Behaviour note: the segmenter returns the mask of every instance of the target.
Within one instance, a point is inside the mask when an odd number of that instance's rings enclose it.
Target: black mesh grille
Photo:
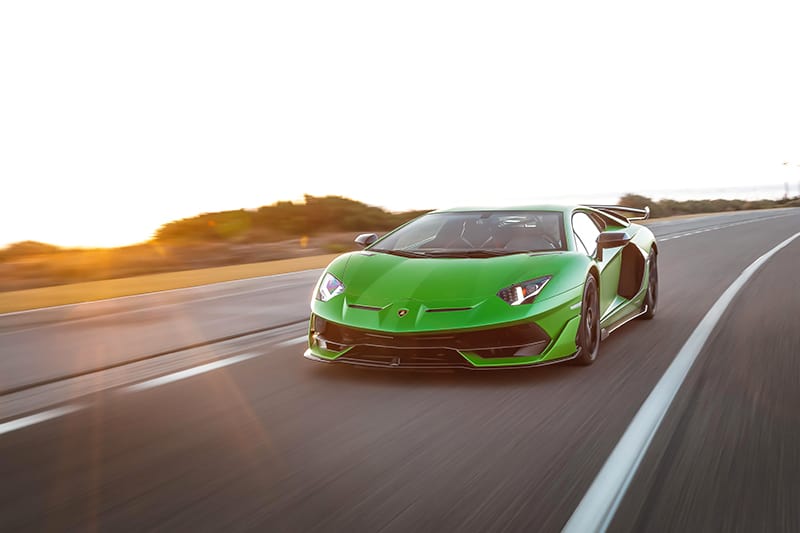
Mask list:
[[[347,346],[366,345],[376,347],[401,348],[445,348],[466,351],[477,351],[484,350],[487,356],[501,357],[513,354],[515,350],[498,350],[499,348],[518,347],[540,343],[543,349],[551,339],[540,327],[532,322],[498,328],[427,333],[393,333],[353,328],[331,322],[315,315],[313,327],[314,331],[328,341]]]
[[[425,368],[441,368],[468,367],[472,366],[457,351],[448,349],[417,349],[411,350],[369,346],[356,346],[337,359],[337,361],[384,367]]]
[[[541,341],[520,347],[518,346],[494,348],[473,351],[475,354],[482,358],[497,358],[519,356],[532,356],[539,355],[546,347],[548,343],[547,341]]]

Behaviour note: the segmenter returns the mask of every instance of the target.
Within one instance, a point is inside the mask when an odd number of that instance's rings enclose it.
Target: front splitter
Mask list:
[[[303,353],[304,357],[312,361],[330,364],[339,364],[372,368],[376,368],[394,370],[414,370],[423,371],[428,370],[432,371],[445,369],[456,370],[477,370],[481,371],[502,370],[510,370],[522,368],[529,368],[543,366],[565,362],[573,359],[577,356],[577,352],[569,356],[563,358],[539,362],[516,365],[498,366],[474,366],[467,363],[463,365],[432,365],[386,364],[379,364],[368,362],[345,359],[339,359],[331,360],[319,357],[313,354],[309,348]]]

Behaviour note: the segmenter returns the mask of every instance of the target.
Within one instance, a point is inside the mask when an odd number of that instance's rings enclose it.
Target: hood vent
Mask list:
[[[380,311],[384,309],[389,306],[381,307],[372,306],[357,304],[348,304],[349,309],[350,308],[359,309],[373,311]]]

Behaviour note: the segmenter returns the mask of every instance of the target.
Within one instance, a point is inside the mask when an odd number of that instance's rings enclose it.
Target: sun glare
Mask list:
[[[89,231],[79,233],[73,231],[71,227],[65,228],[63,231],[53,227],[49,235],[40,239],[35,239],[62,247],[78,247],[89,248],[100,247],[105,248],[116,247],[139,243],[149,240],[152,232],[145,231],[133,224],[127,227],[98,225]]]
[[[122,205],[115,209],[106,207],[97,212],[86,209],[80,210],[52,203],[42,203],[38,208],[48,216],[25,220],[23,224],[16,224],[8,228],[0,234],[0,247],[15,242],[31,240],[63,247],[93,248],[98,247],[116,247],[139,243],[149,240],[157,228],[162,224],[178,218],[167,213],[159,215],[153,213],[143,214],[129,213],[130,208]]]

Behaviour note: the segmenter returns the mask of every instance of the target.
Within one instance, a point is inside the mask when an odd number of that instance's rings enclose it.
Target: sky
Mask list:
[[[342,195],[393,210],[566,201],[609,202],[626,192],[649,193],[655,197],[728,196],[782,196],[785,181],[795,195],[800,182],[800,3],[760,1],[581,2],[353,1],[50,1],[0,2],[0,245],[29,239],[69,246],[113,246],[147,240],[162,223],[204,212],[254,207],[311,195]]]

